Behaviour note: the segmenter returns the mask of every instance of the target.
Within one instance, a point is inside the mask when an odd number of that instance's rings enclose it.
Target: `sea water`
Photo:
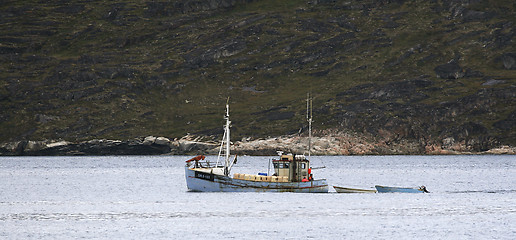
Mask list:
[[[326,178],[330,186],[330,194],[277,193],[196,193],[187,191],[184,174],[184,161],[190,158],[186,156],[15,157],[0,157],[0,239],[216,239],[468,239],[516,239],[516,155],[461,155],[457,156],[357,156],[311,157],[314,178]],[[426,186],[430,194],[388,193],[364,194],[336,194],[332,185],[367,189],[379,185],[406,187]],[[240,157],[232,172],[255,174],[268,171],[270,157],[245,157]]]

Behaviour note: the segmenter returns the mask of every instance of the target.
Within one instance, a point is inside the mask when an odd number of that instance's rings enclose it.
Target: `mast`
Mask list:
[[[228,166],[229,168],[230,162],[230,125],[231,121],[229,119],[229,97],[228,97],[226,105],[226,113],[225,117],[226,121],[225,129],[226,135],[225,139],[226,139],[225,163],[224,170],[225,175],[228,175],[229,173]]]
[[[230,157],[230,126],[231,122],[229,119],[229,97],[228,97],[226,105],[226,109],[225,113],[224,118],[226,121],[225,125],[223,126],[224,130],[224,134],[219,151],[216,166],[218,166],[223,151],[224,153],[224,173],[225,175],[229,175]]]
[[[310,162],[311,154],[311,132],[312,116],[312,100],[310,96],[310,93],[307,93],[307,118],[309,131],[308,146],[308,159]]]

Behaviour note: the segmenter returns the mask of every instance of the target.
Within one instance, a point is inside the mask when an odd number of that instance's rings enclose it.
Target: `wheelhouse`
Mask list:
[[[304,179],[308,180],[311,179],[310,172],[311,174],[309,162],[304,155],[296,155],[289,154],[285,155],[281,155],[279,160],[272,160],[275,172],[274,175],[279,176],[286,176],[289,182],[300,182]]]

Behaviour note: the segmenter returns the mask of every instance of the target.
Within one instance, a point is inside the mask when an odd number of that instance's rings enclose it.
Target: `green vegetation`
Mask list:
[[[477,136],[498,139],[500,144],[516,144],[516,130],[510,119],[516,110],[514,95],[516,71],[505,68],[501,58],[506,54],[515,52],[515,7],[512,1],[486,1],[458,7],[449,1],[396,1],[392,3],[377,1],[278,1],[272,0],[238,1],[234,6],[227,6],[225,1],[206,1],[205,5],[190,1],[152,2],[128,1],[71,1],[56,3],[41,1],[11,1],[0,6],[0,106],[0,142],[20,140],[62,139],[74,141],[98,138],[127,139],[151,135],[178,138],[187,134],[216,136],[220,133],[225,101],[230,96],[235,138],[251,136],[256,138],[296,133],[304,125],[306,92],[315,95],[316,129],[334,129],[373,134],[398,118],[391,130],[408,129],[402,137],[413,138],[425,136],[434,141],[450,136],[460,139],[470,135],[464,124],[472,122],[482,126],[487,130],[471,133]],[[435,68],[454,60],[465,75],[455,79],[443,79],[436,76]]]

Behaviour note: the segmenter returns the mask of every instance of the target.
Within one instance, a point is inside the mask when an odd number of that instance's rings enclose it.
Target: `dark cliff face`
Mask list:
[[[143,3],[139,1],[73,1],[49,3],[42,1],[6,2],[0,9],[0,142],[25,140],[60,139],[71,141],[105,138],[124,140],[151,135],[173,138],[191,134],[219,137],[226,98],[230,96],[234,138],[276,136],[303,132],[307,91],[314,95],[314,129],[333,129],[369,135],[380,141],[400,142],[404,139],[420,141],[423,146],[427,144],[445,144],[443,140],[464,143],[470,150],[480,151],[504,144],[516,145],[515,103],[516,83],[516,17],[514,1],[325,1],[222,0],[192,1],[181,0]]]

